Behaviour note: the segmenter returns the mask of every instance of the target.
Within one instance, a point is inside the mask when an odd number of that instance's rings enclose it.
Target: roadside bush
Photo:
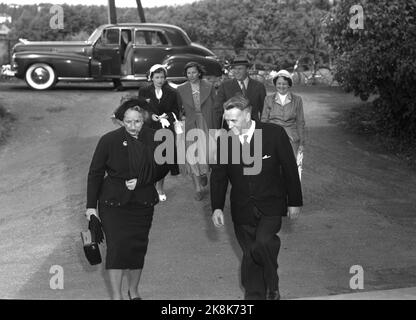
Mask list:
[[[0,66],[9,62],[8,60],[8,56],[7,43],[4,41],[0,41]]]
[[[9,133],[10,130],[10,126],[11,122],[15,119],[0,103],[0,144],[4,142]]]
[[[336,72],[336,80],[348,91],[352,91],[364,101],[368,99],[370,95],[375,94],[379,97],[373,102],[376,111],[374,120],[377,126],[377,130],[389,137],[401,139],[410,143],[416,141],[416,13],[416,0],[372,0],[360,1],[364,12],[364,28],[353,30],[350,25],[350,21],[355,14],[350,14],[350,8],[357,4],[357,0],[346,0],[339,3],[335,8],[332,15],[327,24],[328,34],[327,41],[331,46],[335,56]]]
[[[338,119],[344,128],[354,133],[366,137],[366,140],[378,151],[393,154],[407,163],[412,168],[416,169],[416,145],[414,142],[407,138],[402,139],[395,137],[386,136],[384,132],[380,130],[380,126],[377,122],[379,111],[376,103],[368,102],[364,102],[356,107],[342,111]]]

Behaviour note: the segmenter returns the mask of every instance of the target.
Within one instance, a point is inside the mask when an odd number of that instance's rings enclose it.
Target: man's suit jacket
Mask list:
[[[267,216],[286,216],[287,206],[297,207],[302,205],[302,192],[295,158],[287,134],[283,128],[275,124],[256,122],[256,129],[262,129],[262,168],[260,173],[256,175],[243,175],[244,165],[241,160],[239,164],[232,164],[230,158],[227,164],[213,164],[210,182],[212,210],[219,209],[223,210],[229,180],[232,186],[230,198],[232,219],[235,224],[251,224],[256,220],[253,213],[254,206],[263,214]],[[255,139],[254,134],[250,146],[253,154]],[[229,159],[231,154],[231,139],[229,139],[228,148]],[[220,154],[221,149],[218,142],[217,159],[221,159]]]
[[[260,82],[249,77],[248,87],[246,88],[247,92],[246,98],[247,98],[252,106],[252,119],[257,121],[261,118],[261,114],[263,110],[264,102],[266,95],[266,90],[264,85]],[[239,84],[236,79],[229,79],[222,82],[218,89],[216,103],[216,110],[221,113],[220,115],[222,118],[223,110],[223,104],[238,93],[243,93]]]
[[[200,83],[200,97],[201,111],[209,129],[218,129],[220,125],[220,121],[217,117],[214,109],[215,97],[215,89],[211,83],[206,80],[202,79]],[[177,87],[179,105],[183,107],[183,112],[186,117],[185,124],[185,131],[187,132],[191,129],[196,128],[196,109],[194,103],[191,86],[190,82],[186,82]]]

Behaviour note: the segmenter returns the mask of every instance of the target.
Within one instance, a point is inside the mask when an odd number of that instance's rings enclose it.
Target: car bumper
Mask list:
[[[1,69],[1,76],[4,77],[15,77],[17,71],[12,69],[10,65],[3,65]]]

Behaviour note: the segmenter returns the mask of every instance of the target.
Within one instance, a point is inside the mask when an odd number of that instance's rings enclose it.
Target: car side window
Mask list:
[[[161,46],[168,45],[169,43],[165,36],[162,32],[157,31],[137,30],[135,34],[135,44],[145,46],[149,45],[156,46]]]
[[[131,31],[132,30],[124,29],[121,32],[121,39],[122,43],[126,44],[126,45],[132,40]]]
[[[158,32],[154,34],[158,35],[156,37],[156,41],[158,42],[157,45],[168,45],[168,42],[165,36],[162,32]]]
[[[144,31],[136,31],[135,34],[135,44],[138,45],[150,45],[151,43],[151,41],[148,36],[146,32]]]
[[[104,30],[102,35],[101,38],[101,44],[106,45],[119,45],[120,33],[119,29],[107,29],[105,30]]]

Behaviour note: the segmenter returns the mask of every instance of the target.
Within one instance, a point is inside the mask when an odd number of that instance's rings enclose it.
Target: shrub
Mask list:
[[[377,110],[376,119],[377,124],[388,136],[416,140],[416,21],[416,0],[372,0],[360,1],[364,11],[364,28],[353,30],[350,26],[350,21],[353,16],[350,12],[350,8],[357,4],[357,0],[346,0],[339,3],[335,8],[331,18],[328,22],[328,36],[326,40],[331,46],[335,56],[336,72],[336,78],[347,91],[352,91],[363,100],[367,100],[370,95],[377,94],[379,98],[373,103]]]
[[[0,144],[4,142],[9,133],[11,125],[11,122],[15,120],[15,117],[11,114],[0,104]]]

